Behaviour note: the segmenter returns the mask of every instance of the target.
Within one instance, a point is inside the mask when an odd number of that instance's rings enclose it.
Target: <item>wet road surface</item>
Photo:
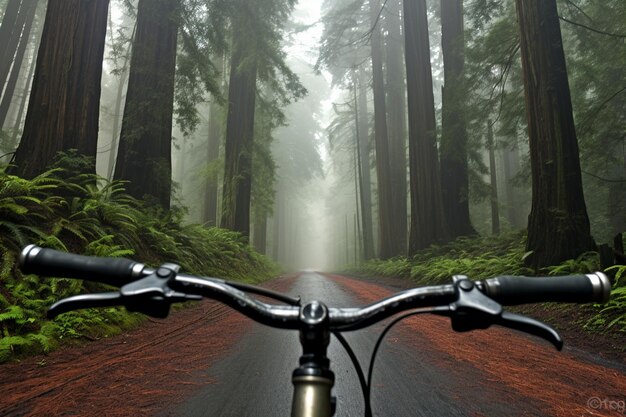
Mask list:
[[[541,415],[540,407],[528,398],[505,398],[497,387],[491,392],[486,392],[489,388],[475,382],[473,369],[467,376],[467,380],[459,380],[459,375],[448,371],[426,352],[407,346],[391,331],[377,358],[374,373],[372,404],[375,416],[445,416],[490,415],[498,416]],[[255,324],[229,354],[209,369],[208,373],[217,382],[202,388],[183,403],[164,411],[163,415],[196,416],[289,416],[292,392],[291,373],[297,365],[300,349],[297,332],[274,329]],[[337,398],[337,416],[363,416],[363,398],[356,373],[342,346],[333,338],[328,353],[336,378],[334,392]],[[304,302],[317,299],[332,307],[352,307],[364,304],[343,287],[326,276],[310,272],[301,274],[289,291],[290,295],[301,296]],[[378,326],[344,334],[367,372],[371,352],[382,327]]]

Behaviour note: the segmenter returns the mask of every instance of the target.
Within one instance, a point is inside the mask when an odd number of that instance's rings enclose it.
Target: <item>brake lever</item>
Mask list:
[[[60,300],[53,304],[47,311],[47,319],[53,319],[59,315],[73,310],[97,307],[106,307],[117,306],[121,304],[121,295],[117,292],[105,292],[107,293],[77,295]]]
[[[542,338],[553,344],[558,351],[561,351],[563,347],[563,341],[557,331],[544,323],[530,317],[504,311],[499,322],[494,323],[505,327],[522,331]]]
[[[504,311],[501,305],[481,292],[476,285],[465,276],[459,275],[452,278],[457,294],[457,301],[449,305],[449,311],[443,314],[450,316],[453,330],[463,332],[479,329],[485,329],[494,324],[528,333],[542,338],[553,344],[557,350],[561,350],[563,346],[563,341],[557,332],[549,326],[537,320],[525,316]]]
[[[175,279],[180,267],[174,264],[164,264],[151,274],[141,279],[122,286],[118,292],[113,292],[73,296],[59,301],[51,306],[48,312],[48,318],[53,318],[61,314],[72,310],[96,307],[106,307],[122,305],[129,311],[142,313],[157,318],[165,318],[169,313],[170,305],[176,302],[199,301],[203,297],[199,295],[190,295],[174,291],[168,284]]]

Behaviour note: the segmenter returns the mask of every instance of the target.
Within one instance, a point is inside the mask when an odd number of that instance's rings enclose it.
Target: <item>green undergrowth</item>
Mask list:
[[[97,256],[127,257],[155,266],[163,262],[173,262],[179,264],[184,272],[253,283],[267,279],[277,274],[278,266],[252,249],[239,234],[219,228],[210,228],[195,224],[184,224],[182,210],[165,211],[145,206],[139,201],[124,194],[123,184],[107,181],[92,175],[80,175],[82,160],[66,155],[58,163],[56,167],[30,181],[0,172],[0,362],[36,353],[47,352],[68,341],[107,337],[139,323],[143,316],[126,312],[123,308],[92,309],[64,314],[51,321],[45,319],[45,312],[52,303],[67,296],[106,290],[100,285],[79,280],[42,278],[34,275],[23,275],[16,264],[18,254],[24,246],[31,243],[59,250]]]
[[[350,267],[347,272],[358,276],[375,277],[398,277],[411,279],[419,285],[440,284],[450,282],[452,275],[466,275],[475,281],[499,275],[553,276],[569,274],[594,272],[600,270],[599,257],[597,252],[586,252],[576,259],[568,260],[560,264],[535,271],[524,265],[526,232],[515,232],[496,237],[463,237],[444,245],[434,245],[409,258],[405,257],[398,257],[387,260],[374,259],[355,267]],[[620,265],[606,269],[615,276],[611,299],[605,306],[594,306],[597,313],[591,317],[584,327],[593,330],[611,330],[626,331],[626,266]]]

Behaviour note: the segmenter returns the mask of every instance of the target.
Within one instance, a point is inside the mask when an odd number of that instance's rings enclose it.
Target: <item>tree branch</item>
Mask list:
[[[613,37],[622,39],[626,39],[626,35],[617,34],[613,33],[605,32],[588,26],[581,23],[575,22],[561,16],[559,16],[559,19],[576,26],[578,26],[594,32],[600,34]]]
[[[582,170],[580,171],[590,176],[605,182],[614,183],[626,183],[626,179],[610,179],[604,178],[586,171]]]

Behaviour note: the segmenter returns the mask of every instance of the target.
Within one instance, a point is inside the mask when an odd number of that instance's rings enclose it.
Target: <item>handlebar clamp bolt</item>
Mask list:
[[[301,310],[301,320],[305,323],[309,325],[316,325],[321,323],[327,319],[328,315],[328,309],[324,304],[317,301],[313,301],[305,305]]]

